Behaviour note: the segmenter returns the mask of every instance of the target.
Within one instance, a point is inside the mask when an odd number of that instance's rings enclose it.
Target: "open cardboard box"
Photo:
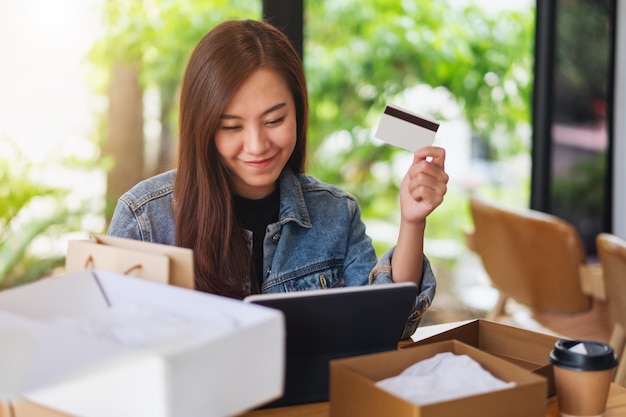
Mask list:
[[[94,270],[51,278],[0,292],[0,400],[0,417],[23,417],[41,416],[122,417],[198,417],[234,415],[274,400],[282,395],[284,379],[284,318],[279,311],[226,298],[104,271]],[[123,311],[139,313],[134,316],[119,315]]]
[[[545,379],[505,360],[455,340],[422,345],[418,347],[331,361],[330,398],[330,417],[352,417],[357,416],[380,417],[428,417],[443,416],[466,417],[544,417],[546,413],[547,401],[545,397],[546,385]],[[376,382],[399,374],[408,367],[422,360],[432,357],[441,352],[452,352],[456,354],[467,354],[495,377],[507,382],[514,382],[515,386],[496,391],[429,404],[417,405],[377,387]]]
[[[477,319],[407,345],[402,349],[410,349],[430,343],[448,340],[457,340],[491,354],[502,358],[546,378],[548,383],[546,396],[550,397],[556,394],[553,371],[548,357],[558,339],[554,336],[502,324],[482,319]]]

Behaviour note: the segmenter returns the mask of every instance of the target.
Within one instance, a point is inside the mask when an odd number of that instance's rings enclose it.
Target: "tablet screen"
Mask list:
[[[335,359],[396,349],[405,327],[407,320],[414,308],[419,290],[415,283],[395,283],[366,286],[314,290],[284,293],[251,295],[243,300],[247,302],[254,303],[282,311],[285,317],[286,333],[286,372],[285,395],[273,405],[289,405],[328,400],[328,361]]]

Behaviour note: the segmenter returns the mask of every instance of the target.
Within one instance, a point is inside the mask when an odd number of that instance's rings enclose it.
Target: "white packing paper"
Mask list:
[[[424,405],[513,387],[516,383],[502,381],[487,371],[476,361],[467,355],[457,355],[451,352],[443,352],[432,357],[413,364],[398,375],[376,382],[377,386],[393,394],[417,405]]]

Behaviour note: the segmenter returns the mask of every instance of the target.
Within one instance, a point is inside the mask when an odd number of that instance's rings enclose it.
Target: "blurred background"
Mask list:
[[[467,202],[469,193],[479,193],[514,206],[529,207],[530,198],[536,10],[535,1],[405,0],[308,0],[304,2],[303,58],[310,92],[309,173],[349,190],[359,198],[368,230],[380,254],[396,241],[399,212],[398,185],[413,155],[373,139],[373,131],[387,102],[442,121],[435,144],[446,148],[450,187],[444,203],[429,217],[425,250],[439,279],[438,293],[427,320],[437,322],[482,316],[498,299],[477,259],[465,246],[464,232],[472,228]],[[105,232],[116,199],[139,180],[174,167],[176,154],[178,89],[188,56],[198,40],[216,24],[228,18],[263,18],[263,3],[259,0],[25,0],[0,2],[0,238],[0,289],[62,273],[67,241]],[[574,24],[558,26],[576,49],[582,16],[587,16],[588,39],[598,44],[578,59],[598,64],[577,72],[574,65],[564,65],[556,77],[569,95],[559,95],[561,103],[593,103],[592,107],[562,110],[560,132],[581,124],[596,133],[592,157],[574,169],[597,174],[584,176],[588,188],[597,190],[606,169],[606,67],[610,56],[606,40],[611,24],[604,18],[611,2],[569,1],[579,11]],[[560,202],[582,193],[578,183],[556,187],[559,191],[573,188]],[[581,80],[600,80],[581,87]],[[601,191],[595,200],[605,201]]]

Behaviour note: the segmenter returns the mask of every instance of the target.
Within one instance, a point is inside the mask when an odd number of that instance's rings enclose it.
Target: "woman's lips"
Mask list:
[[[245,163],[250,166],[257,168],[262,168],[268,166],[273,161],[275,157],[272,157],[264,159],[251,161],[246,161]]]

